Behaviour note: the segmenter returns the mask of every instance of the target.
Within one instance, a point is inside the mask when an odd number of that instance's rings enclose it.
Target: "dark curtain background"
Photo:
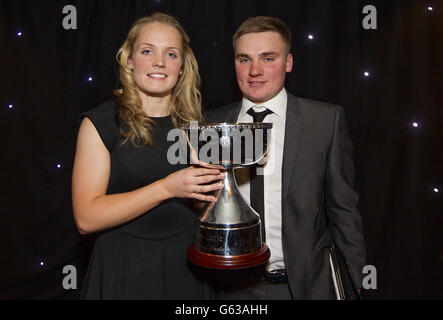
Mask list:
[[[190,35],[200,68],[205,109],[211,109],[241,98],[235,82],[231,35],[246,17],[258,15],[278,16],[293,30],[294,69],[287,79],[287,89],[298,96],[338,104],[344,106],[351,135],[355,144],[356,180],[367,245],[368,263],[377,267],[377,289],[364,291],[365,299],[442,299],[442,248],[443,136],[443,96],[442,92],[443,52],[443,1],[398,0],[372,1],[296,0],[292,1],[266,0],[223,0],[67,1],[2,1],[0,5],[1,74],[0,99],[0,133],[2,138],[0,171],[1,191],[0,299],[77,299],[96,235],[81,236],[73,222],[70,185],[79,114],[110,98],[112,89],[117,85],[117,69],[114,57],[134,19],[156,10],[175,15]],[[66,290],[62,288],[63,268],[68,264],[77,268],[78,290]],[[62,8],[69,3],[77,8],[77,30],[64,30]],[[377,30],[364,30],[362,9],[369,3],[377,8]],[[307,38],[308,33],[314,35],[313,41]]]

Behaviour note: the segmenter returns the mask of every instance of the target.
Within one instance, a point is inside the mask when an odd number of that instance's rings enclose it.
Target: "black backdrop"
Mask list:
[[[240,97],[235,81],[231,37],[234,31],[246,17],[258,15],[274,15],[285,21],[293,31],[294,69],[287,79],[287,88],[298,96],[343,105],[355,147],[358,189],[367,245],[368,263],[377,267],[377,289],[364,291],[365,299],[441,299],[442,238],[440,234],[442,225],[443,157],[442,59],[443,55],[443,1],[397,0],[374,1],[290,0],[225,0],[65,1],[2,1],[0,5],[1,75],[0,98],[0,132],[2,139],[0,171],[1,205],[0,299],[77,299],[80,291],[62,289],[63,266],[76,266],[79,289],[84,276],[95,235],[81,236],[76,230],[72,215],[70,186],[79,114],[110,98],[112,89],[117,85],[117,69],[114,56],[135,18],[156,10],[175,15],[189,34],[199,63],[205,108],[209,109],[229,103]],[[77,8],[77,30],[66,30],[62,27],[63,7],[70,4]],[[364,30],[362,8],[370,3],[377,8],[377,30]]]

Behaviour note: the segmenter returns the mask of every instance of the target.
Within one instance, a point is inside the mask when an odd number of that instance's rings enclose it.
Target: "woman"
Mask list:
[[[118,102],[109,101],[82,115],[73,172],[72,189],[74,217],[79,230],[83,234],[106,230],[104,234],[97,239],[82,290],[82,298],[91,299],[197,299],[206,297],[207,287],[197,280],[187,266],[186,251],[193,239],[194,212],[188,207],[192,198],[203,201],[212,201],[213,197],[201,193],[220,189],[223,173],[216,169],[170,165],[166,157],[168,148],[173,142],[166,141],[168,130],[193,120],[202,121],[201,100],[198,86],[200,81],[196,59],[189,45],[189,38],[176,20],[168,15],[158,13],[139,20],[133,25],[116,56],[120,66],[120,80],[122,88],[114,92]]]

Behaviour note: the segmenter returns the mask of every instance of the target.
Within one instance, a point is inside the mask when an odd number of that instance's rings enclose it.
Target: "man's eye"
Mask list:
[[[243,58],[239,60],[240,63],[244,63],[248,61],[248,59],[244,58]]]
[[[266,62],[271,62],[275,60],[276,59],[268,57],[266,58],[265,59]]]

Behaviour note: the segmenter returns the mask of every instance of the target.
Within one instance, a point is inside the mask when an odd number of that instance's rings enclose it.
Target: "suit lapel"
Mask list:
[[[285,135],[282,170],[282,201],[287,197],[289,185],[291,180],[293,168],[296,161],[296,157],[300,142],[303,125],[303,119],[300,107],[296,97],[288,92],[288,98],[286,114]]]
[[[239,112],[240,114],[241,106],[241,101],[233,104],[233,106],[229,112],[225,120],[225,122],[230,123],[237,123]]]

